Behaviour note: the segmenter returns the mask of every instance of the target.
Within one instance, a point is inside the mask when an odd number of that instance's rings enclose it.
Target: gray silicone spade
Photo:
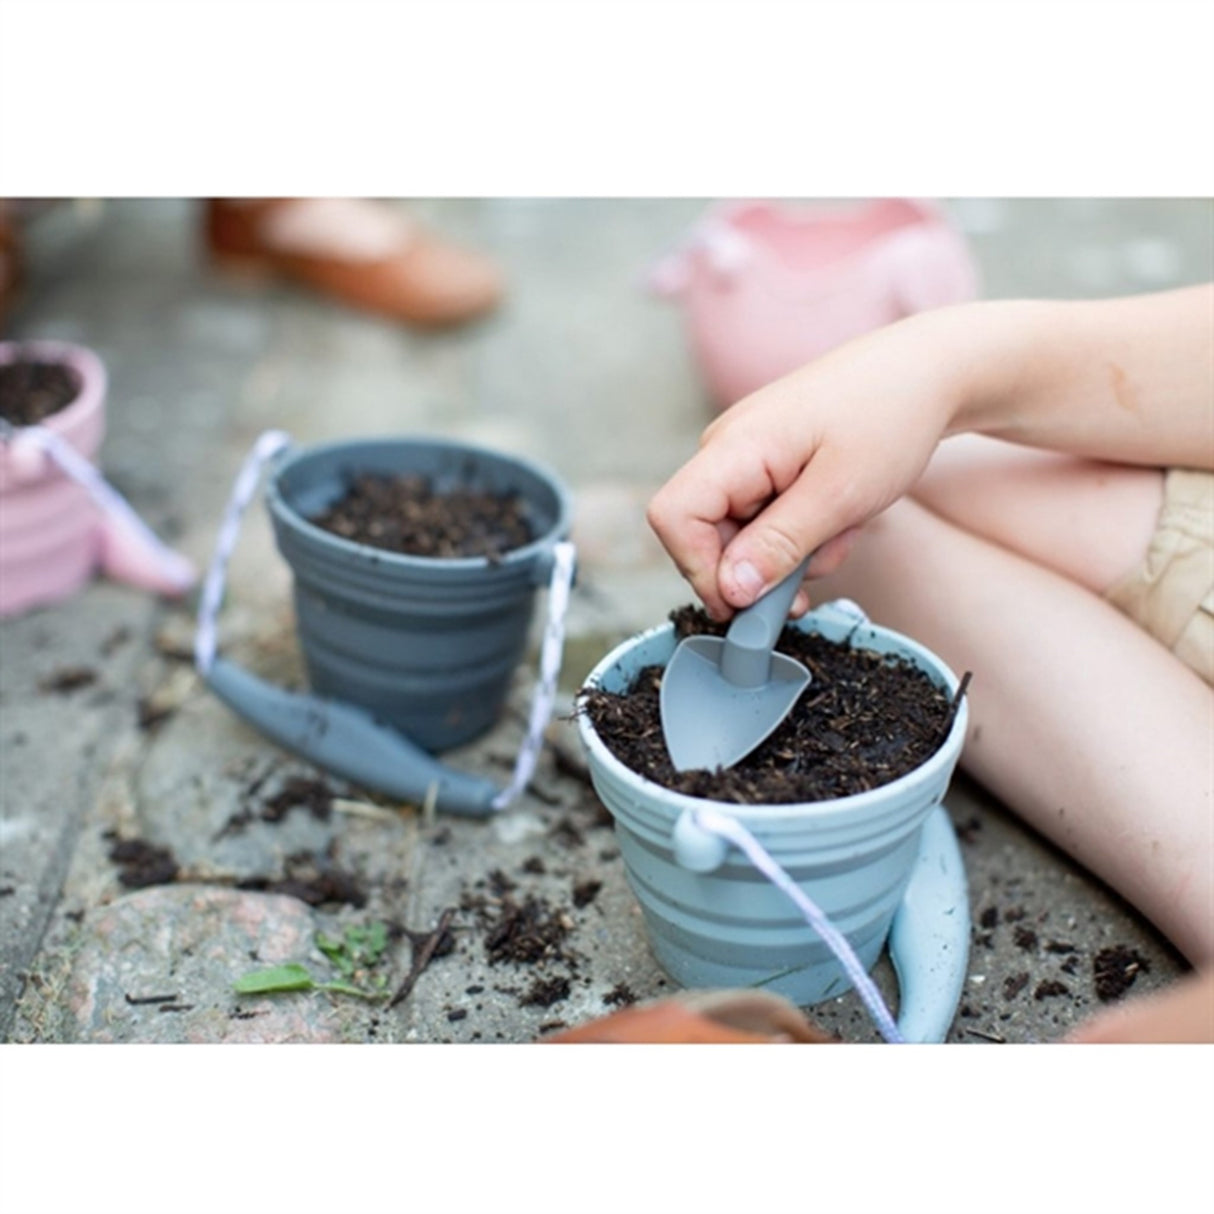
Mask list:
[[[773,652],[808,562],[808,556],[791,574],[750,607],[736,614],[724,638],[692,636],[682,640],[665,670],[660,689],[660,713],[666,744],[676,770],[729,768],[755,749],[781,724],[811,679],[809,669],[793,658]]]

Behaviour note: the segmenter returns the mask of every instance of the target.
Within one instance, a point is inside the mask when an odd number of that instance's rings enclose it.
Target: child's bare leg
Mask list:
[[[841,571],[813,585],[815,600],[843,595],[857,600],[875,620],[912,635],[940,654],[958,672],[973,670],[970,732],[963,761],[967,769],[1023,817],[1142,909],[1195,965],[1214,960],[1214,818],[1211,806],[1211,738],[1214,727],[1214,696],[1203,681],[1108,603],[1063,576],[945,521],[914,501],[901,500],[866,527]]]
[[[1164,474],[1160,469],[1113,464],[1031,449],[979,435],[965,434],[943,442],[911,495],[938,515],[1102,594],[1137,567],[1147,552],[1163,499]]]

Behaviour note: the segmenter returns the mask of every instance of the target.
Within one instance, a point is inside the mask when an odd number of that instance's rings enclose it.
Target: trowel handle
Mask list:
[[[905,894],[893,919],[888,949],[900,984],[898,1029],[908,1043],[943,1043],[954,1020],[965,982],[971,930],[965,866],[947,810],[938,804],[923,823],[918,854]]]
[[[271,684],[219,656],[214,658],[204,676],[214,693],[253,726],[279,744],[332,773],[419,806],[432,796],[436,810],[467,816],[486,816],[493,812],[497,786],[484,779],[451,770],[396,731],[378,724],[369,714],[351,706],[312,695],[287,691]]]
[[[721,673],[729,682],[742,687],[759,686],[769,681],[772,651],[786,622],[787,616],[810,560],[808,555],[790,574],[753,604],[736,615],[727,631],[720,664]]]

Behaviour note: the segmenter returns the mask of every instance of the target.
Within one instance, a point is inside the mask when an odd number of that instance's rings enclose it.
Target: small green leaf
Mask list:
[[[316,938],[316,943],[319,950],[332,961],[336,963],[344,953],[344,946],[342,942],[319,932]]]
[[[237,993],[246,994],[269,993],[311,990],[316,984],[306,967],[297,963],[288,963],[244,974],[233,986]]]
[[[387,925],[381,921],[375,921],[369,927],[367,948],[368,962],[374,965],[380,958],[387,947]]]

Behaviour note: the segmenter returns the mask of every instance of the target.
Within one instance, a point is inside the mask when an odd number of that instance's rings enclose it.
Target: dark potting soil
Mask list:
[[[631,687],[621,694],[590,688],[581,697],[579,711],[586,713],[606,746],[626,766],[665,788],[698,797],[741,804],[783,804],[834,799],[882,786],[917,768],[939,749],[951,727],[956,704],[921,671],[909,662],[786,626],[776,649],[805,663],[813,680],[782,725],[758,748],[730,770],[677,772],[670,761],[661,727],[659,693],[663,667],[655,665],[641,669]],[[723,635],[727,626],[714,623],[701,608],[687,606],[670,614],[678,638],[699,634]]]
[[[14,426],[26,426],[39,423],[72,402],[80,392],[81,382],[77,371],[63,364],[34,359],[20,359],[0,365],[0,416]]]
[[[516,493],[499,494],[469,487],[436,492],[428,476],[367,474],[356,475],[343,497],[310,521],[338,536],[378,548],[409,555],[445,559],[483,556],[493,560],[530,542],[534,537],[522,497]]]

